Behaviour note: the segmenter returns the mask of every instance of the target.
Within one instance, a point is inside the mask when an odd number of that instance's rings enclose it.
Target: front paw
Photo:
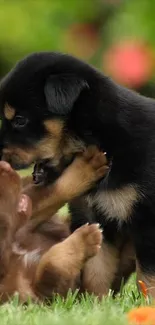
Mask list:
[[[88,258],[93,256],[97,254],[101,247],[103,237],[102,236],[102,231],[99,227],[99,224],[90,224],[92,225],[87,224],[83,226],[82,226],[76,230],[73,234],[76,236],[77,236],[77,240],[79,241],[79,248],[80,250],[80,246],[85,248],[84,249],[85,253],[85,257]]]
[[[92,181],[96,182],[97,181],[105,176],[109,170],[108,162],[106,157],[106,153],[99,151],[97,147],[93,146],[91,146],[87,148],[83,155],[83,159],[86,165],[87,163],[89,168],[91,179],[92,176]]]
[[[20,177],[15,170],[13,170],[9,163],[8,163],[4,161],[0,161],[0,199],[1,211],[4,207],[4,211],[6,210],[6,212],[9,208],[10,206],[10,210],[15,208],[16,202],[17,204],[19,194],[21,189],[21,181]]]

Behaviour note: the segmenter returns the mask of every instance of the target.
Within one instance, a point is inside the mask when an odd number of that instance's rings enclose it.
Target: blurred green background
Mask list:
[[[155,77],[155,0],[37,0],[0,0],[0,78],[15,64],[15,62],[28,53],[35,51],[48,50],[60,51],[70,53],[91,63],[120,83],[126,85],[139,91],[146,95],[155,96],[155,87],[154,83]]]

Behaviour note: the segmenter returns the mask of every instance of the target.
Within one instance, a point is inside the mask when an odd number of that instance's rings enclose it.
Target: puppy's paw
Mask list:
[[[109,169],[108,162],[106,157],[106,153],[100,152],[95,146],[91,146],[87,148],[83,155],[83,157],[86,163],[88,163],[90,168],[92,168],[92,172],[94,173],[94,180],[96,181],[105,176],[107,173]]]
[[[81,248],[83,245],[85,253],[85,257],[86,259],[93,256],[97,254],[101,247],[102,241],[102,231],[99,227],[99,224],[90,224],[92,225],[87,224],[77,229],[74,233],[75,236],[77,236],[77,240],[79,241],[79,247],[81,244]]]
[[[92,184],[93,184],[106,175],[109,169],[108,163],[107,161],[106,154],[102,152],[100,152],[95,146],[91,146],[86,149],[84,153],[82,154],[77,155],[71,166],[72,166],[72,172],[74,172],[75,184],[75,185],[79,183],[80,185],[83,184],[88,184],[88,189],[91,183]]]
[[[12,169],[9,163],[8,163],[4,161],[0,161],[0,198],[2,199],[8,197],[8,201],[14,197],[15,198],[20,193],[21,185],[21,181],[20,177],[17,173],[17,172]]]
[[[57,182],[57,189],[59,192],[59,196],[63,197],[66,202],[71,200],[89,190],[93,187],[98,180],[105,176],[109,169],[108,164],[105,153],[99,151],[96,147],[89,147],[85,152],[81,154],[81,153],[76,156],[74,160],[64,172]]]

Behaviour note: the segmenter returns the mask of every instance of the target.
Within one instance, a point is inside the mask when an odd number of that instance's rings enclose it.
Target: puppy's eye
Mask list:
[[[14,119],[12,120],[12,124],[14,128],[22,128],[26,126],[28,122],[28,118],[24,117],[25,116],[16,115]]]

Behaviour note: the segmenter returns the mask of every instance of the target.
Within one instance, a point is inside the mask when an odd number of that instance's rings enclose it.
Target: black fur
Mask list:
[[[144,97],[115,83],[110,79],[92,67],[70,56],[57,53],[37,53],[29,56],[17,64],[1,83],[0,95],[1,101],[1,108],[3,119],[1,137],[4,147],[9,144],[16,146],[29,147],[44,137],[46,132],[42,122],[47,118],[57,118],[65,121],[65,129],[84,142],[86,146],[90,144],[95,144],[102,150],[106,151],[113,163],[109,176],[99,184],[97,191],[121,189],[128,184],[134,185],[141,194],[141,199],[134,208],[127,225],[130,229],[135,246],[137,258],[143,271],[155,275],[155,100]],[[20,130],[15,130],[10,122],[3,117],[3,107],[6,102],[17,109],[17,114],[26,116],[29,120],[27,126]],[[118,230],[117,217],[111,224],[103,213],[99,215],[94,205],[93,220],[99,220],[105,229],[107,240],[112,242],[115,234]],[[81,219],[81,214],[72,213],[77,217],[75,221],[79,226],[82,221],[78,221],[78,214]],[[124,227],[122,223],[122,233]]]
[[[77,77],[71,74],[64,74],[60,75],[51,75],[48,79],[45,85],[44,90],[46,100],[49,111],[58,115],[67,115],[71,110],[74,104],[79,96],[81,92],[84,88],[88,87],[87,83],[83,80],[78,79]]]

